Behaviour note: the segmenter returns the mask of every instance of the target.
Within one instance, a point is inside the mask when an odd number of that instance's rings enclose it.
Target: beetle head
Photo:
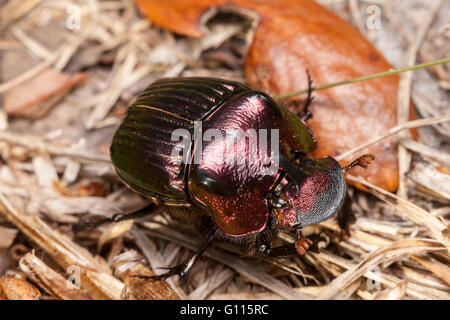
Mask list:
[[[280,165],[285,173],[279,183],[272,192],[272,199],[277,199],[278,205],[274,204],[272,207],[276,214],[279,227],[288,227],[297,225],[304,226],[314,224],[325,220],[329,218],[339,210],[342,206],[346,191],[346,185],[342,168],[336,160],[330,157],[326,157],[321,159],[310,159],[302,156],[299,160],[292,162],[284,158],[280,158]]]

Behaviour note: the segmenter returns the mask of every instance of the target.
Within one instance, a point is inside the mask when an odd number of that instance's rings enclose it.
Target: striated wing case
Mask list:
[[[120,178],[131,188],[147,197],[157,197],[167,202],[176,203],[186,202],[185,181],[186,164],[179,161],[181,157],[172,157],[172,151],[180,140],[172,141],[172,132],[177,129],[187,129],[192,137],[194,129],[194,121],[202,120],[219,107],[232,95],[251,89],[237,82],[219,79],[205,78],[169,78],[159,80],[147,87],[127,111],[126,117],[113,138],[110,151],[112,161]]]

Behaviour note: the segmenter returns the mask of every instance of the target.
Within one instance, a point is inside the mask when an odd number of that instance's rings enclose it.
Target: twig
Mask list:
[[[411,101],[411,93],[412,73],[406,73],[401,75],[399,84],[397,102],[397,121],[399,125],[407,122],[409,118],[409,113]],[[432,7],[432,8],[422,23],[413,42],[408,49],[406,56],[406,66],[410,66],[414,65],[418,51],[426,35],[441,4],[441,0],[436,0]],[[405,181],[405,174],[409,169],[411,157],[404,146],[398,145],[399,180],[398,195],[403,198],[407,198],[407,193]],[[402,131],[399,135],[403,138],[407,138],[410,136],[408,131]]]
[[[49,143],[43,141],[40,137],[15,133],[7,131],[0,131],[0,139],[9,143],[16,144],[37,152],[44,152],[55,155],[72,157],[84,160],[100,162],[106,163],[110,163],[109,157],[98,154],[95,154],[80,150],[75,150],[71,148],[67,147],[56,146]]]
[[[386,71],[378,73],[360,77],[350,79],[320,86],[313,87],[313,91],[318,91],[327,89],[342,85],[356,83],[387,76],[389,76],[406,72],[417,70],[447,63],[450,63],[450,58],[444,59],[426,63],[415,65],[415,66]],[[276,99],[283,99],[299,95],[308,93],[308,89],[304,89],[302,90],[290,92],[275,96]]]
[[[404,130],[414,128],[435,124],[442,123],[450,121],[450,114],[442,116],[416,120],[411,121],[394,127],[390,129],[384,134],[360,145],[335,157],[336,160],[342,160],[353,154],[370,146],[393,135],[395,135]]]

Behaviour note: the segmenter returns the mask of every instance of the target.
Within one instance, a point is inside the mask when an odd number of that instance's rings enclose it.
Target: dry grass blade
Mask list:
[[[401,144],[407,148],[424,156],[430,158],[447,166],[450,166],[450,155],[440,151],[436,150],[425,145],[414,141],[410,139],[402,139]]]
[[[250,281],[268,289],[287,299],[309,299],[309,297],[289,287],[266,272],[259,266],[249,263],[230,254],[214,248],[210,248],[206,253],[207,256],[230,267]],[[161,237],[193,250],[197,249],[201,245],[200,241],[196,238],[168,227],[163,227],[153,223],[144,223],[152,235]]]
[[[450,296],[447,292],[447,286],[443,287],[442,284],[436,284],[439,280],[433,277],[428,276],[427,281],[423,282],[424,276],[422,275],[418,276],[417,272],[409,269],[410,275],[405,289],[408,296],[418,299],[449,299]],[[400,278],[393,275],[387,269],[385,273],[374,269],[362,275],[367,279],[366,283],[369,283],[373,289],[377,289],[375,285],[377,283],[381,284],[389,288],[394,288],[405,280],[404,275]],[[324,250],[322,250],[319,254],[315,254],[320,263],[330,262],[335,265],[345,269],[343,270],[352,270],[356,268],[357,264]],[[359,281],[355,281],[344,290],[345,292],[357,290],[359,287],[353,287]],[[338,295],[334,296],[334,299],[340,299],[343,294],[341,291]],[[359,285],[363,285],[362,281]],[[351,290],[352,286],[354,290]],[[369,285],[364,285],[366,287]]]
[[[342,290],[376,266],[383,262],[384,263],[396,260],[401,256],[438,251],[445,249],[439,242],[426,239],[409,239],[407,240],[401,240],[379,249],[369,255],[362,261],[359,264],[348,270],[336,278],[323,290],[319,294],[315,299],[329,299],[335,296]]]
[[[379,142],[393,135],[396,135],[404,130],[437,124],[439,123],[450,122],[450,114],[441,116],[430,118],[415,120],[396,126],[392,128],[382,135],[375,138],[361,145],[343,153],[334,158],[337,160],[342,160],[353,154]]]
[[[450,287],[450,268],[446,265],[436,260],[431,258],[425,259],[426,258],[413,257],[414,261],[415,260],[432,272],[441,279],[444,280]]]
[[[81,285],[89,294],[92,298],[99,299],[119,299],[124,284],[111,275],[109,268],[91,255],[88,251],[75,243],[71,239],[55,230],[48,225],[36,215],[28,215],[21,213],[16,210],[2,193],[0,193],[0,203],[2,207],[0,213],[2,214],[34,242],[44,250],[59,266],[65,270],[70,267],[75,268],[79,268],[80,272]]]
[[[19,265],[21,269],[30,279],[51,296],[58,299],[69,300],[89,300],[90,298],[86,291],[77,287],[66,279],[65,277],[51,268],[32,253],[28,253],[20,259]]]
[[[231,280],[235,273],[228,269],[224,269],[218,273],[212,276],[205,281],[193,291],[190,293],[189,298],[193,300],[202,300],[206,298],[215,290],[229,280]]]
[[[14,240],[16,236],[18,231],[17,229],[13,229],[0,226],[0,248],[6,248],[10,247]]]
[[[446,173],[446,167],[440,167],[429,163],[423,162],[416,162],[414,165],[413,170],[409,172],[407,176],[413,181],[419,185],[418,187],[429,192],[432,197],[438,199],[444,203],[450,201],[450,192],[449,173]],[[449,211],[450,208],[446,207]]]
[[[6,142],[19,145],[36,152],[43,152],[48,153],[54,155],[67,156],[82,160],[102,162],[106,163],[110,163],[109,157],[97,154],[93,154],[85,151],[79,150],[75,150],[69,147],[64,147],[58,146],[45,142],[42,138],[34,136],[15,133],[8,131],[0,131],[0,140],[6,141]]]
[[[425,210],[412,203],[397,196],[368,182],[360,177],[355,177],[347,174],[347,179],[360,183],[369,189],[369,191],[382,200],[390,204],[398,210],[403,213],[414,222],[419,225],[423,225],[427,227],[431,233],[434,239],[438,240],[440,242],[450,251],[449,229],[448,223],[435,217]]]
[[[159,268],[163,268],[168,266],[164,261],[161,255],[157,250],[155,244],[140,230],[136,228],[132,228],[132,233],[136,239],[136,243],[139,247],[153,270],[157,270]],[[187,296],[183,289],[179,285],[174,278],[170,278],[166,280],[166,281],[182,300],[186,300]]]
[[[441,0],[434,1],[430,10],[426,14],[425,18],[421,20],[421,23],[414,38],[414,40],[411,44],[406,53],[406,66],[412,66],[415,62],[417,54],[426,35],[441,4]],[[411,91],[412,73],[403,73],[400,77],[398,92],[397,107],[397,121],[400,125],[407,122],[410,117]],[[407,192],[405,182],[405,175],[409,169],[411,160],[411,156],[403,146],[399,144],[398,149],[399,184],[397,194],[402,198],[407,198]],[[410,137],[409,132],[404,131],[400,133],[400,137],[405,139]]]
[[[405,282],[398,283],[394,288],[390,288],[380,292],[375,297],[376,300],[399,300],[403,298],[405,294],[406,290],[406,286]]]

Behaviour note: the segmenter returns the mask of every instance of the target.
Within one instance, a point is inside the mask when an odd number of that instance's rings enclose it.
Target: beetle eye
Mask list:
[[[193,172],[192,178],[194,183],[198,186],[200,186],[209,192],[216,195],[225,196],[230,196],[235,195],[235,192],[229,188],[222,182],[214,178],[207,174],[207,173],[204,169],[200,169],[196,168]]]

